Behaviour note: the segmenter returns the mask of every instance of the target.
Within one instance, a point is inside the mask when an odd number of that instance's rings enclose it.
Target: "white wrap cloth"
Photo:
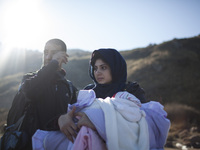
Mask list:
[[[69,110],[75,105],[78,111],[84,112],[95,126],[98,132],[92,133],[94,131],[89,131],[95,136],[83,147],[89,148],[87,144],[94,145],[93,141],[94,142],[99,143],[99,150],[105,150],[106,148],[102,145],[102,138],[106,143],[107,149],[110,150],[136,150],[163,149],[169,128],[170,122],[166,117],[166,112],[162,109],[161,104],[150,102],[151,103],[141,104],[140,102],[135,96],[127,92],[119,92],[112,98],[108,97],[104,99],[96,98],[95,92],[92,90],[80,90],[78,97],[77,103],[69,106]],[[70,142],[64,134],[59,131],[44,131],[38,130],[35,134],[32,139],[33,143],[33,150],[40,150],[48,148],[52,149],[69,150],[73,149],[73,147],[80,147],[80,143],[84,141],[80,138],[82,134],[78,134],[74,144]],[[159,139],[157,138],[162,139],[156,143],[155,139]],[[155,113],[153,113],[157,110],[151,110],[155,108],[159,111]],[[160,126],[164,127],[164,130],[160,128]],[[161,134],[156,134],[161,131]],[[146,121],[146,114],[148,118]],[[99,134],[101,138],[98,138]],[[154,131],[156,133],[151,133]],[[88,129],[84,129],[85,131]]]
[[[98,103],[101,109],[103,110],[105,119],[106,139],[106,143],[108,150],[131,150],[129,149],[138,150],[148,150],[149,148],[149,140],[148,127],[147,123],[145,119],[145,112],[142,110],[140,110],[140,105],[141,107],[140,101],[133,95],[127,92],[119,92],[114,96],[116,97],[111,98],[107,97],[106,99],[96,99],[94,103]]]

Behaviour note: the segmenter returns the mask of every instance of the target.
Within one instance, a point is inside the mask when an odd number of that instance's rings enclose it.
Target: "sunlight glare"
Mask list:
[[[4,43],[11,48],[15,47],[18,48],[26,48],[35,47],[34,44],[38,43],[38,39],[39,41],[45,33],[44,33],[47,29],[46,22],[44,14],[40,5],[40,0],[17,0],[11,2],[6,5],[3,20],[3,31],[5,36],[4,39]],[[37,38],[40,37],[40,39]]]
[[[1,58],[0,61],[0,77],[4,75],[4,72],[6,75],[6,72],[11,72],[16,71],[20,68],[24,68],[25,64],[25,49],[19,49],[15,48],[15,49],[8,47],[3,47],[4,50],[1,50],[0,53]],[[11,69],[13,70],[8,70],[11,68],[7,66],[14,66]]]

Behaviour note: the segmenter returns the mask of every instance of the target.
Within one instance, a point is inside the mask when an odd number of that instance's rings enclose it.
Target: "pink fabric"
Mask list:
[[[74,143],[74,145],[72,149],[73,150],[95,150],[93,149],[98,150],[107,150],[105,142],[103,141],[97,133],[98,132],[96,132],[91,129],[87,127],[83,126],[79,132]]]

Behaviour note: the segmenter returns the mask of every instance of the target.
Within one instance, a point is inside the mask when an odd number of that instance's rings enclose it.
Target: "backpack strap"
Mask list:
[[[140,85],[136,82],[130,82],[130,81],[126,84],[126,88],[124,90],[132,94],[138,98],[141,102],[142,103],[148,102],[147,101],[145,97],[145,93],[144,89],[140,87]]]
[[[71,81],[67,80],[68,85],[70,92],[70,99],[72,100],[74,94],[73,85]]]

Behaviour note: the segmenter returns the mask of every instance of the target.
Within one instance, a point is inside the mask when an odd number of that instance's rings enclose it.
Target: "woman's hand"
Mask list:
[[[61,131],[62,132],[63,132],[72,143],[74,142],[73,137],[76,137],[77,135],[76,130],[77,132],[77,127],[73,121],[74,114],[76,109],[76,107],[72,107],[74,108],[69,112],[66,114],[60,116],[58,120],[58,124]]]
[[[79,112],[74,115],[77,116],[78,116],[79,120],[77,124],[77,126],[79,129],[83,126],[86,126],[94,130],[96,130],[95,126],[94,125],[87,116],[84,112]]]

